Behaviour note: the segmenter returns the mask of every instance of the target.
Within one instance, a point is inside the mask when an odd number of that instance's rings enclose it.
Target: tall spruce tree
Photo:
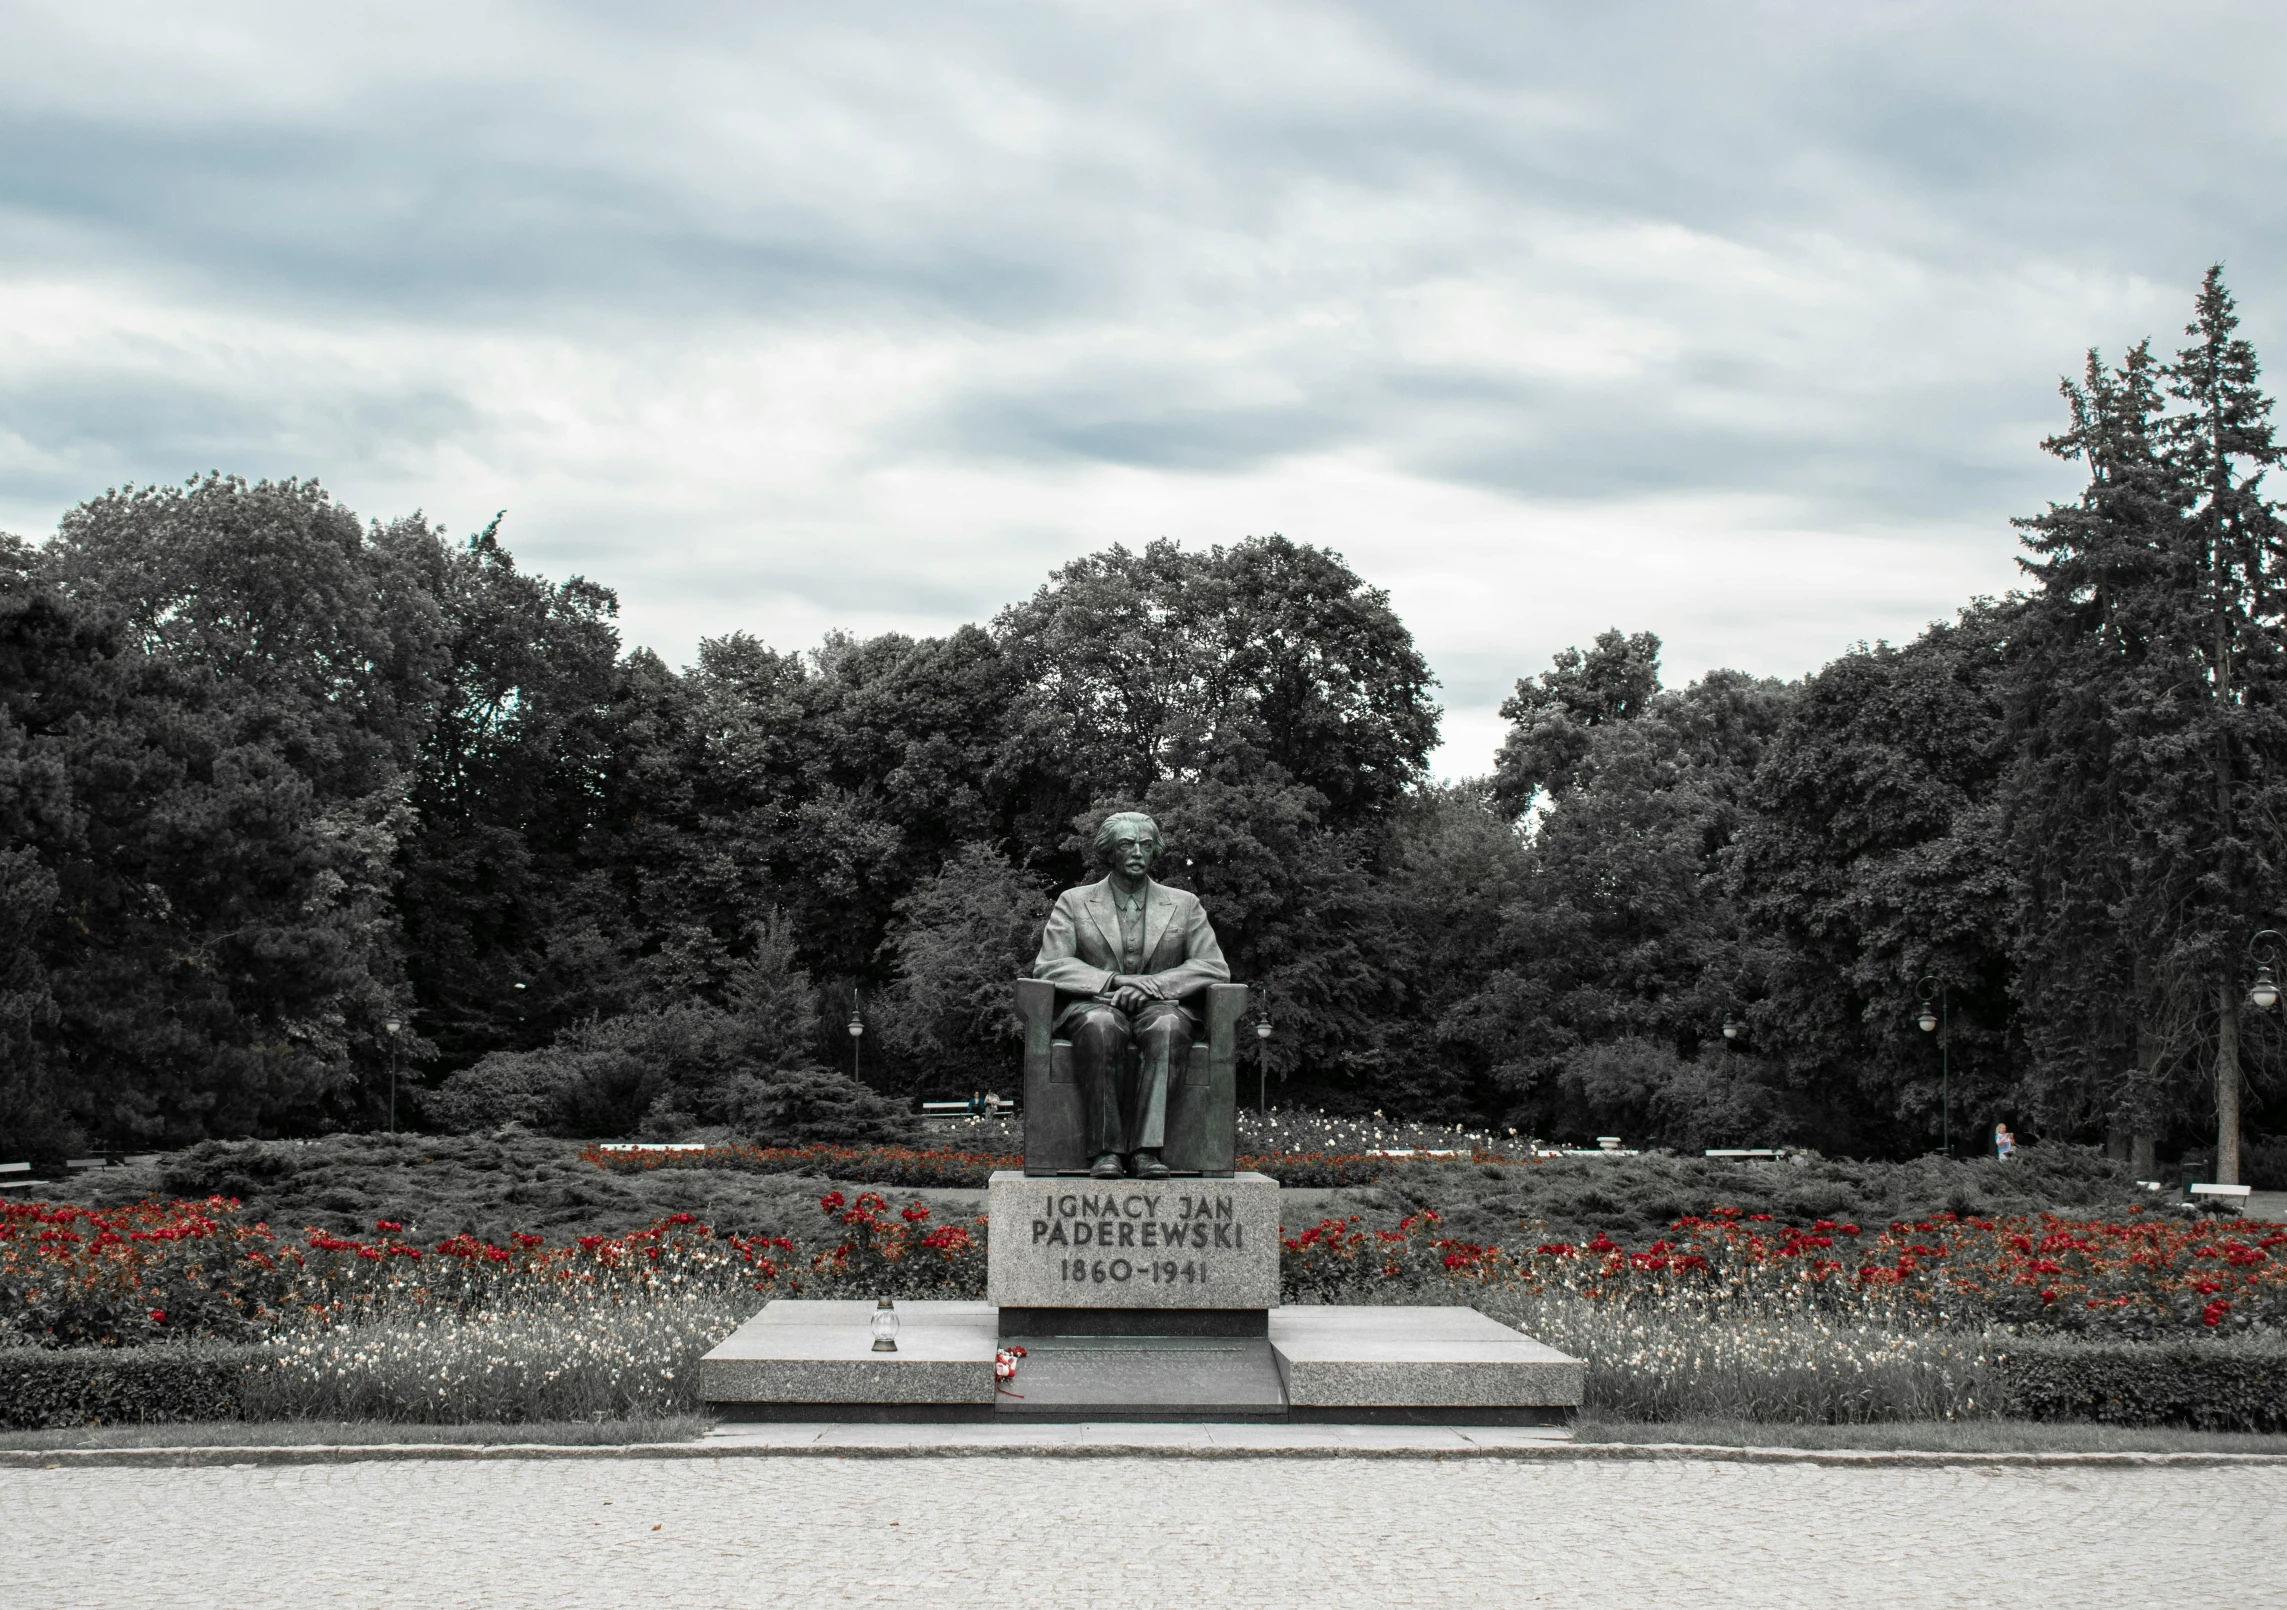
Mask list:
[[[2192,339],[2166,371],[2167,390],[2185,409],[2168,420],[2164,452],[2189,494],[2188,528],[2203,580],[2205,698],[2200,738],[2212,789],[2209,855],[2197,881],[2198,906],[2207,921],[2182,961],[2206,967],[2216,1010],[2215,1092],[2218,1114],[2218,1182],[2238,1183],[2242,1078],[2239,1052],[2240,948],[2277,905],[2281,886],[2280,828],[2287,799],[2287,709],[2287,596],[2279,584],[2287,531],[2262,489],[2263,474],[2281,460],[2253,346],[2236,334],[2239,320],[2218,266],[2206,274],[2187,333]]]
[[[2042,1118],[2063,1126],[2101,1119],[2116,1150],[2130,1136],[2139,1170],[2152,1169],[2156,1135],[2169,1118],[2171,1081],[2196,1055],[2200,1027],[2182,978],[2167,965],[2174,921],[2185,914],[2180,880],[2198,856],[2171,853],[2167,820],[2199,668],[2185,610],[2202,586],[2185,525],[2183,484],[2162,453],[2161,371],[2146,341],[2111,371],[2092,350],[2082,381],[2062,383],[2070,423],[2043,450],[2088,467],[2089,483],[2077,501],[2018,523],[2035,558],[2019,561],[2038,582],[2023,619],[2009,705],[2018,754],[2006,788],[2016,981],[2034,1064],[2029,1091]]]
[[[2109,373],[2092,353],[2085,380],[2064,385],[2071,426],[2043,446],[2090,469],[2082,497],[2022,523],[2038,586],[2029,608],[2013,707],[2021,751],[2009,786],[2019,982],[2042,1095],[2057,1116],[2105,1116],[2110,1132],[2129,1131],[2138,1168],[2152,1168],[2158,1128],[2196,1105],[2201,1073],[2212,1073],[2219,1126],[2217,1179],[2237,1182],[2239,1141],[2241,960],[2248,937],[2278,905],[2287,746],[2287,604],[2278,585],[2282,530],[2260,480],[2277,457],[2253,348],[2243,340],[2219,271],[2209,271],[2178,359],[2162,367],[2142,344]]]

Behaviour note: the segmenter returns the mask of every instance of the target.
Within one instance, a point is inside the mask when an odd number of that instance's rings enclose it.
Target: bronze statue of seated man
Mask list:
[[[1032,976],[1057,986],[1056,1034],[1070,1041],[1074,1081],[1081,1094],[1092,1177],[1120,1178],[1124,1168],[1139,1178],[1168,1178],[1169,1170],[1162,1157],[1170,1079],[1187,1065],[1199,1019],[1185,1000],[1230,976],[1216,937],[1196,896],[1154,882],[1148,875],[1165,842],[1150,816],[1126,811],[1105,819],[1094,840],[1095,854],[1108,873],[1101,881],[1062,892],[1047,922]]]

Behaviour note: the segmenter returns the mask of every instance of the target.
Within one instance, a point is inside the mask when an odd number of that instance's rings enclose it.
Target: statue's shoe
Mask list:
[[[1140,1179],[1161,1180],[1171,1177],[1170,1169],[1155,1151],[1139,1151],[1132,1159],[1134,1176]]]
[[[1098,1179],[1118,1179],[1125,1176],[1119,1157],[1115,1154],[1107,1153],[1094,1160],[1090,1170],[1091,1177]]]

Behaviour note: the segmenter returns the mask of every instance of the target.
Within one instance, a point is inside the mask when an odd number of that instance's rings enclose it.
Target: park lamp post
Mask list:
[[[2232,1053],[2229,1057],[2219,1054],[2217,1089],[2218,1118],[2217,1183],[2239,1184],[2240,1144],[2241,1076],[2236,1048],[2236,1025],[2225,1022],[2218,1034],[2231,1036]],[[2287,942],[2277,930],[2265,929],[2252,934],[2245,949],[2248,957],[2257,961],[2254,979],[2246,997],[2246,1003],[2267,1014],[2279,1002],[2282,992],[2270,962],[2258,954],[2266,944],[2276,949]]]
[[[401,1019],[393,1016],[384,1021],[383,1026],[389,1038],[390,1068],[389,1089],[388,1127],[391,1134],[395,1133],[396,1088],[397,1084],[398,1038],[402,1025]]]
[[[1941,1056],[1941,1143],[1944,1154],[1950,1158],[1950,1031],[1948,990],[1945,984],[1933,976],[1925,976],[1919,983],[1919,1009],[1915,1022],[1923,1032],[1936,1034]]]
[[[846,1027],[852,1043],[853,1065],[853,1079],[860,1078],[860,1045],[865,1028],[857,990],[853,989],[853,1008],[852,1015]]]
[[[1258,1016],[1254,1028],[1258,1044],[1259,1105],[1267,1115],[1267,1048],[1273,1033],[1273,1024],[1266,1011]]]
[[[1735,1047],[1747,1037],[1748,1024],[1734,1013],[1728,1013],[1721,1026],[1721,1034],[1729,1047]]]
[[[2259,960],[2253,983],[2247,995],[2247,1002],[2258,1010],[2268,1012],[2277,1004],[2281,996],[2281,989],[2268,962]],[[2277,945],[2287,942],[2277,930],[2264,929],[2251,936],[2247,948],[2248,956],[2255,957],[2259,945],[2267,940]]]

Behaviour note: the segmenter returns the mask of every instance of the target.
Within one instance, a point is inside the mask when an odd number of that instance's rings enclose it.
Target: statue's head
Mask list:
[[[1106,818],[1097,830],[1093,843],[1095,858],[1104,866],[1132,877],[1146,875],[1164,847],[1164,840],[1153,818],[1140,812],[1129,811],[1116,813]]]

